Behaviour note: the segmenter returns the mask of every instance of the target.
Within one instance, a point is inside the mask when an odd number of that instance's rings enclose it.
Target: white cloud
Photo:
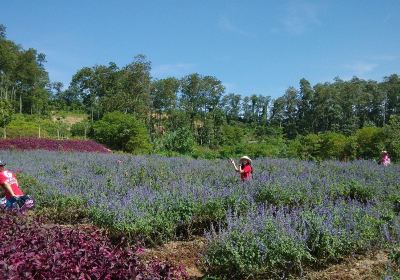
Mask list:
[[[302,1],[291,1],[287,6],[282,17],[281,22],[283,30],[291,34],[296,35],[300,35],[304,33],[313,26],[322,24],[318,17],[319,10],[317,6],[311,3]]]
[[[356,62],[356,63],[349,65],[351,64],[344,66],[348,69],[354,72],[354,74],[358,75],[362,75],[373,71],[373,70],[379,65],[375,63],[363,62]]]
[[[152,71],[152,75],[157,77],[174,76],[179,76],[188,74],[189,71],[194,68],[194,64],[184,63],[178,63],[174,64],[165,64],[159,65],[154,67]]]
[[[400,55],[398,55],[379,54],[381,55],[372,55],[367,58],[366,58],[361,61],[357,61],[351,64],[347,64],[343,66],[352,72],[351,75],[361,75],[359,76],[373,72],[377,67],[382,67],[386,65],[394,62],[400,59]]]
[[[235,25],[227,16],[221,16],[219,19],[218,23],[218,27],[223,31],[233,33],[238,34],[242,36],[250,37],[254,36],[252,34]]]
[[[372,56],[371,59],[379,61],[391,62],[396,60],[400,59],[400,56],[398,55],[375,55],[377,56]]]

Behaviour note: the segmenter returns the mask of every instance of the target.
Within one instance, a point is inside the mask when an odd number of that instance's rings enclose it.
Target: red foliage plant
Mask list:
[[[57,140],[38,138],[18,138],[13,139],[4,139],[0,140],[0,150],[18,149],[21,150],[34,150],[41,149],[39,150],[60,151],[65,151],[88,152],[93,152],[108,153],[111,151],[104,146],[100,144],[90,140]]]
[[[137,253],[129,247],[122,248],[111,244],[109,239],[100,231],[93,227],[82,229],[47,225],[36,219],[32,219],[22,216],[17,216],[2,212],[0,216],[0,279],[104,279],[110,280],[115,279],[189,279],[186,270],[182,267],[172,266],[167,263],[156,260],[145,262],[139,259]]]

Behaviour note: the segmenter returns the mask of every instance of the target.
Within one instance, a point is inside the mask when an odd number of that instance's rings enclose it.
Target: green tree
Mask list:
[[[191,124],[192,131],[195,132],[195,138],[200,145],[209,145],[215,142],[215,138],[222,124],[220,116],[222,111],[221,100],[222,95],[225,89],[221,81],[211,76],[202,76],[196,73],[184,77],[181,81],[181,89],[182,93],[180,101],[181,107],[187,114]]]
[[[314,103],[314,91],[311,86],[310,82],[303,78],[300,81],[299,99],[300,99],[298,107],[298,128],[300,133],[304,135],[310,133],[314,132],[315,121],[313,117]]]
[[[68,103],[72,103],[80,100],[81,99],[86,109],[90,116],[92,122],[100,118],[104,112],[109,112],[115,110],[119,110],[123,111],[125,109],[123,100],[125,97],[120,96],[121,86],[119,79],[119,70],[115,63],[110,62],[108,66],[101,65],[97,65],[91,68],[85,67],[77,71],[77,73],[72,77],[72,81],[70,87],[61,97]]]
[[[122,73],[122,94],[118,94],[118,98],[123,104],[121,111],[128,113],[133,113],[136,117],[146,119],[150,110],[150,103],[151,77],[150,73],[151,69],[151,63],[145,56],[140,54],[134,57],[134,61],[123,68]]]
[[[273,101],[272,111],[270,119],[270,123],[275,126],[282,128],[283,123],[285,116],[285,101],[284,97],[280,97]]]
[[[297,122],[298,110],[298,106],[299,102],[298,93],[296,89],[292,87],[288,88],[284,96],[285,105],[284,118],[284,129],[285,133],[289,139],[291,139],[295,138],[298,133]]]
[[[386,98],[387,102],[386,115],[387,113],[386,119],[389,120],[391,115],[399,114],[400,112],[400,78],[397,74],[393,74],[388,77],[385,77],[382,85],[385,90]]]
[[[201,87],[201,81],[202,79],[200,75],[196,73],[186,76],[181,79],[181,92],[182,92],[180,100],[180,104],[181,108],[185,111],[189,118],[191,126],[193,132],[195,128],[195,121],[196,117],[200,114],[201,100],[201,93],[200,95]]]
[[[237,121],[239,118],[240,111],[241,95],[230,93],[230,94],[223,96],[221,101],[221,105],[223,109],[225,115],[228,122],[229,123],[232,121]]]
[[[172,78],[168,78],[166,79],[156,80],[152,83],[151,92],[151,117],[149,125],[152,137],[157,136],[161,134],[165,131],[166,124],[171,116],[172,112],[176,111],[177,105],[177,95],[179,90],[180,84],[179,80]]]
[[[175,78],[167,78],[165,79],[156,80],[152,83],[151,94],[151,100],[152,106],[155,112],[159,114],[165,113],[170,111],[176,108],[177,104],[177,94],[179,90],[180,84],[179,80]]]

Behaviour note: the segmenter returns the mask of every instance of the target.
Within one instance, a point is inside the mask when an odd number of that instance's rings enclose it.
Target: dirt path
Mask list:
[[[343,261],[342,263],[334,265],[319,271],[315,271],[309,272],[306,276],[300,279],[315,280],[370,280],[381,279],[382,276],[386,269],[386,266],[388,262],[388,251],[383,250],[379,250],[365,255],[350,257]]]
[[[190,241],[179,241],[169,242],[161,246],[157,247],[153,249],[146,249],[143,255],[143,259],[157,258],[161,260],[169,262],[173,264],[179,264],[183,265],[186,269],[191,279],[200,279],[204,274],[200,271],[199,266],[200,255],[206,247],[206,239],[201,237],[197,237]]]

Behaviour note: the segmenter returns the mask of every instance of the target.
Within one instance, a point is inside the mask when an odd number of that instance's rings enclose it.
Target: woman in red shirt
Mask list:
[[[11,208],[14,203],[15,202],[19,201],[24,202],[27,198],[24,194],[20,188],[15,174],[5,168],[6,163],[0,160],[0,189],[3,189],[5,193],[6,203],[5,207],[6,209]]]
[[[253,168],[252,168],[251,164],[252,160],[247,156],[244,156],[240,158],[239,163],[239,169],[236,165],[235,161],[232,159],[230,159],[230,160],[234,167],[236,171],[240,173],[241,179],[243,181],[247,181],[252,179]]]

